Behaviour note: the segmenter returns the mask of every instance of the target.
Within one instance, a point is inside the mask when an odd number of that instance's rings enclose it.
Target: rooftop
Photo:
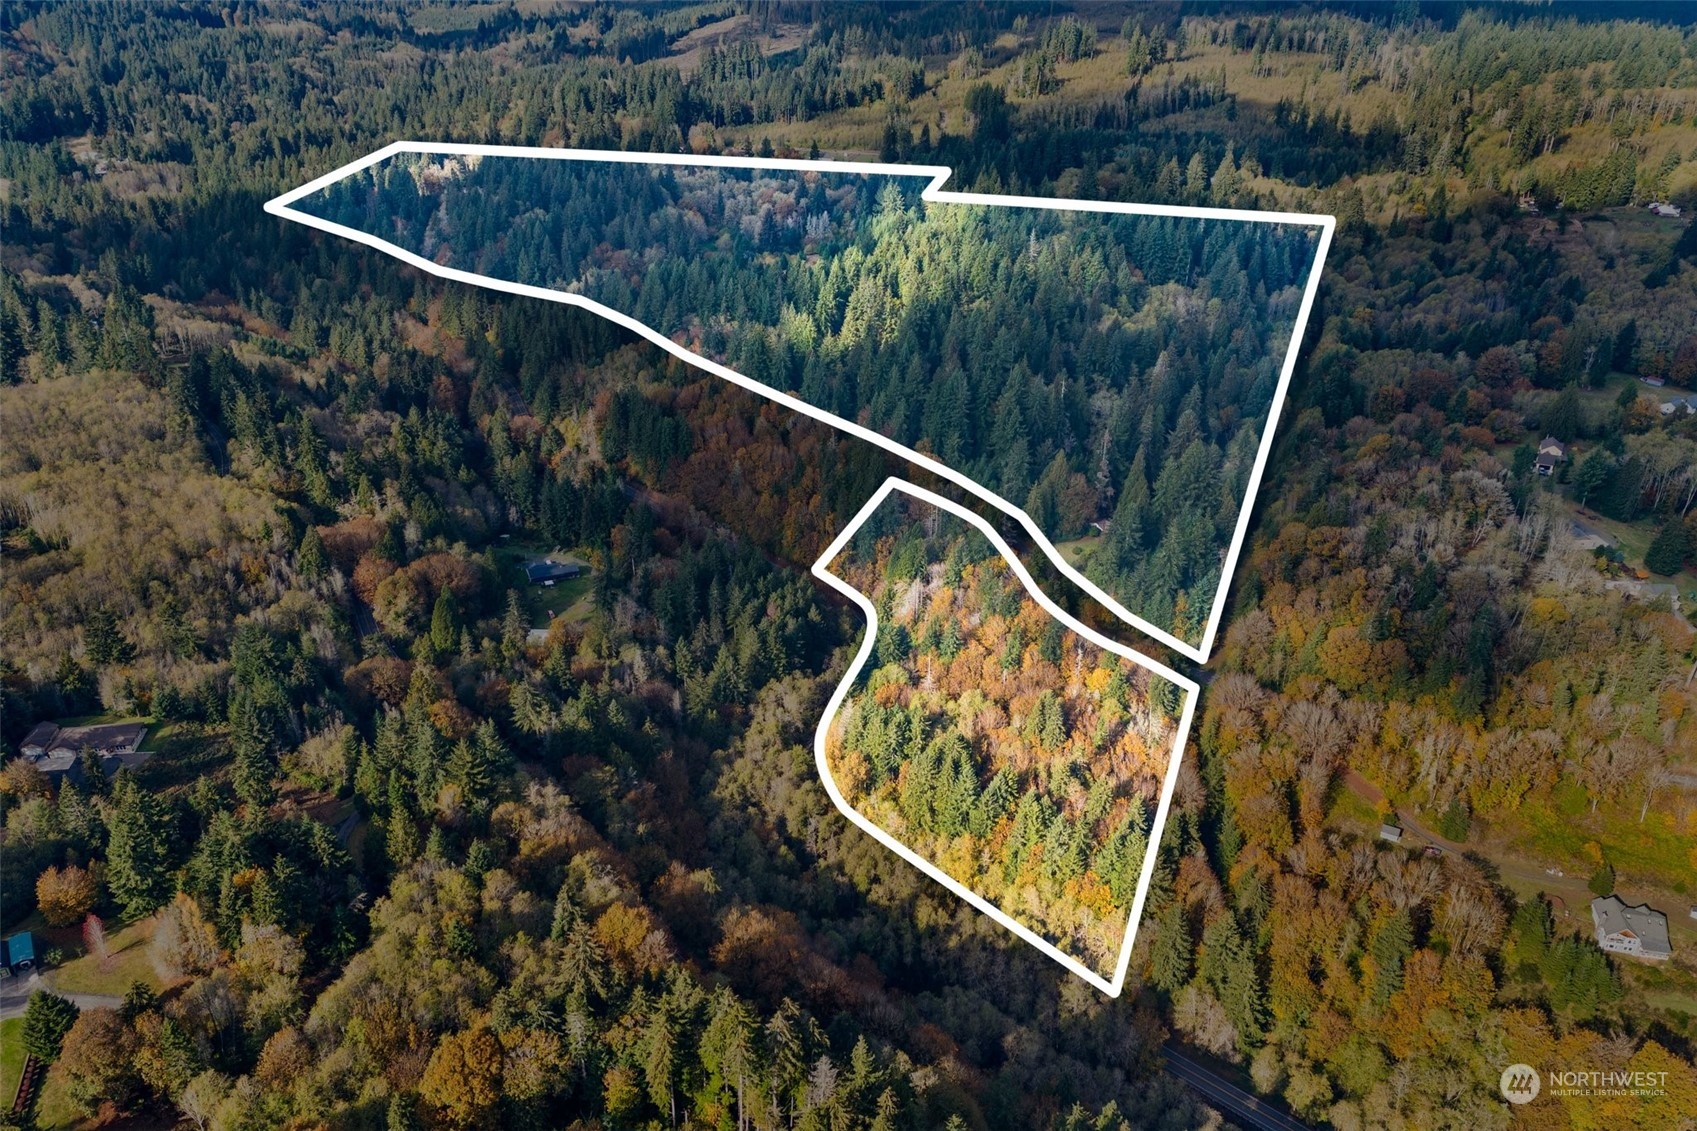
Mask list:
[[[524,567],[528,580],[533,583],[541,581],[577,577],[583,570],[579,564],[546,560],[527,563]]]
[[[1631,906],[1624,904],[1616,895],[1594,899],[1591,905],[1594,922],[1600,939],[1612,935],[1629,935],[1638,939],[1641,953],[1647,956],[1668,956],[1671,952],[1666,915],[1645,905]]]
[[[126,754],[138,749],[146,734],[147,726],[139,722],[62,727],[56,724],[43,722],[33,728],[21,743],[21,750],[32,758],[65,753],[75,756],[86,748],[104,754]]]

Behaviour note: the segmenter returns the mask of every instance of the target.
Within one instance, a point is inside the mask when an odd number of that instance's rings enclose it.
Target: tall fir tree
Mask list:
[[[114,790],[108,819],[107,884],[113,897],[129,916],[146,915],[170,899],[169,848],[166,831],[167,815],[162,804],[152,793],[139,788],[127,774],[121,775]]]

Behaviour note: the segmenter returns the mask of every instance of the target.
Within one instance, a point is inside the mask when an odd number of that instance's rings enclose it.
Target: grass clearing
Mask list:
[[[144,752],[158,754],[165,750],[178,739],[186,735],[185,724],[173,721],[161,722],[150,718],[139,721],[147,722],[149,729],[139,749]]]
[[[36,1103],[35,1125],[43,1131],[57,1131],[61,1129],[74,1128],[83,1122],[82,1116],[74,1106],[66,1093],[62,1079],[58,1073],[50,1070],[43,1079],[41,1090]]]
[[[156,991],[164,987],[150,960],[147,946],[157,922],[156,917],[150,917],[111,933],[108,937],[109,957],[105,963],[86,954],[59,967],[52,976],[56,992],[118,996],[122,996],[134,982],[140,981]]]
[[[1573,875],[1588,876],[1596,865],[1587,845],[1595,844],[1615,869],[1623,888],[1646,884],[1686,894],[1693,866],[1690,829],[1681,829],[1691,821],[1691,814],[1651,810],[1640,823],[1636,807],[1603,803],[1593,813],[1581,787],[1565,778],[1552,791],[1526,797],[1516,811],[1493,819],[1511,850],[1558,863]]]
[[[0,1103],[10,1105],[18,1087],[27,1055],[22,1043],[23,1017],[19,1016],[0,1021]]]
[[[1078,539],[1056,543],[1056,547],[1065,562],[1075,568],[1083,568],[1088,562],[1092,553],[1100,544],[1102,540],[1101,535],[1091,535]]]
[[[1333,822],[1376,837],[1378,828],[1383,819],[1377,807],[1340,781],[1334,787],[1332,801],[1328,811],[1328,818]]]
[[[509,542],[495,548],[494,553],[497,575],[501,584],[518,592],[528,620],[527,627],[545,629],[556,619],[587,599],[594,586],[594,571],[581,555],[531,543]],[[579,577],[558,581],[552,586],[530,584],[523,572],[523,564],[551,554],[565,561],[574,561],[584,566],[584,572]]]

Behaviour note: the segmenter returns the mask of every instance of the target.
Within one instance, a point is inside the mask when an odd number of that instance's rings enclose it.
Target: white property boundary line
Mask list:
[[[1160,851],[1160,843],[1180,769],[1181,757],[1200,691],[1197,683],[1080,623],[1041,591],[1011,548],[983,518],[952,501],[892,476],[885,482],[811,567],[815,576],[857,604],[868,620],[863,641],[828,703],[815,735],[816,767],[834,804],[848,819],[962,899],[1112,998],[1119,995],[1126,979],[1135,935]],[[1174,745],[1149,832],[1145,855],[1112,979],[1106,979],[960,883],[853,807],[842,795],[831,772],[826,754],[827,732],[875,646],[879,625],[877,611],[870,599],[827,568],[869,518],[892,493],[898,490],[969,522],[988,538],[1031,596],[1047,613],[1096,646],[1128,659],[1185,690],[1185,700],[1174,738]]]
[[[633,332],[689,364],[887,450],[967,490],[1018,521],[1058,571],[1120,619],[1198,663],[1205,663],[1215,640],[1283,403],[1286,397],[1335,226],[1335,218],[1326,215],[945,192],[941,186],[953,174],[949,167],[813,160],[563,149],[539,147],[398,141],[266,202],[264,211],[372,247],[428,273],[462,283],[586,309]],[[698,355],[634,318],[581,295],[491,277],[444,266],[373,235],[296,210],[292,206],[302,198],[401,153],[524,158],[932,178],[920,197],[927,202],[1318,226],[1320,237],[1250,474],[1200,644],[1194,645],[1132,613],[1070,565],[1023,509],[952,467],[869,429]]]

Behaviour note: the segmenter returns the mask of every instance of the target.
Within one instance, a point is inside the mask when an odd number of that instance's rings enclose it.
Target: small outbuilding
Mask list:
[[[1401,827],[1392,823],[1386,823],[1381,825],[1379,832],[1379,839],[1395,844],[1400,844],[1403,835]]]
[[[37,963],[33,933],[25,931],[0,941],[0,965],[8,975],[20,975],[32,970]]]

